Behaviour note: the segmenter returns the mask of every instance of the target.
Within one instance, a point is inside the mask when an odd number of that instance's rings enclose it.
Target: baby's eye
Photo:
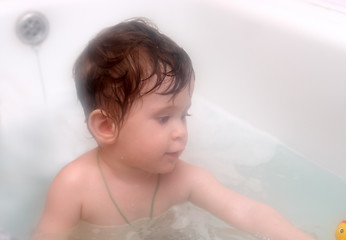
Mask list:
[[[164,117],[159,117],[158,119],[159,123],[163,124],[167,122],[168,122],[168,121],[170,117],[168,116],[162,116]]]

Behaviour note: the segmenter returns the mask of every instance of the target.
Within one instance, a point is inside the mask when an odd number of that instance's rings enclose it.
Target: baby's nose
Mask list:
[[[177,123],[172,131],[172,138],[174,139],[178,139],[185,140],[187,136],[187,131],[186,124],[182,122],[181,123]]]

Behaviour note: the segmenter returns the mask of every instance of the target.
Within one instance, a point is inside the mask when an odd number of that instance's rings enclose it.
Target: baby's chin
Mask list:
[[[161,166],[157,173],[162,174],[167,174],[173,172],[176,168],[177,164],[181,161],[180,158],[175,157],[171,157],[169,156],[164,159],[165,163],[163,166]]]

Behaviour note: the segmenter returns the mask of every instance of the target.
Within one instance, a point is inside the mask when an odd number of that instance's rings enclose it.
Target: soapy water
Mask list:
[[[346,193],[339,189],[345,189],[345,182],[306,160],[283,145],[276,139],[246,124],[196,95],[190,112],[193,116],[188,121],[190,139],[182,159],[206,168],[210,171],[226,186],[248,196],[269,204],[281,212],[298,227],[320,239],[330,239],[337,224],[346,214]],[[6,233],[18,239],[25,239],[35,226],[44,205],[45,194],[52,179],[63,166],[82,153],[96,145],[86,128],[82,111],[78,101],[73,98],[65,98],[65,103],[42,105],[29,108],[1,108],[0,157],[2,166],[0,170],[0,225]],[[197,239],[257,239],[246,234],[233,229],[200,209],[190,207],[179,212],[179,217],[176,224],[188,221],[192,230],[199,234]]]
[[[244,239],[253,240],[258,239],[248,234],[233,228],[218,220],[206,212],[188,203],[173,207],[161,215],[152,219],[151,221],[147,218],[134,221],[131,226],[127,225],[117,226],[102,226],[94,225],[82,222],[76,227],[72,231],[69,235],[70,236],[69,240],[77,240],[79,239],[88,240],[99,239],[97,240],[115,239],[138,240],[162,240],[160,239],[169,240],[213,240],[232,239],[237,240]]]

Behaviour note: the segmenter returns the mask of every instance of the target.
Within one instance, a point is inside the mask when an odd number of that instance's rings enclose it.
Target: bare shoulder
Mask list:
[[[179,170],[183,173],[181,179],[185,179],[180,183],[186,185],[184,186],[188,188],[189,194],[188,200],[199,206],[209,210],[213,208],[214,203],[218,203],[218,199],[222,199],[221,195],[224,196],[227,192],[229,195],[233,195],[233,191],[232,191],[221,184],[217,178],[211,173],[208,170],[201,167],[190,164],[186,162],[181,162],[179,165]]]
[[[83,198],[86,187],[85,187],[92,172],[93,167],[91,166],[96,163],[93,157],[95,151],[90,151],[65,166],[57,175],[54,179],[47,194],[47,199],[45,208],[39,224],[37,230],[38,233],[45,233],[54,232],[73,227],[79,220],[83,202]]]
[[[85,184],[85,180],[87,180],[90,173],[94,170],[95,160],[94,161],[96,152],[93,150],[82,155],[68,164],[59,171],[52,184],[52,188],[53,186],[62,184],[69,188],[78,188],[80,184]]]
[[[177,165],[176,171],[184,180],[189,182],[192,184],[196,184],[200,183],[204,181],[204,179],[211,180],[209,179],[214,178],[212,174],[207,170],[203,168],[189,163],[184,161],[180,161]]]
[[[185,197],[186,195],[188,200],[192,193],[197,189],[204,188],[208,185],[214,183],[214,184],[218,181],[214,177],[210,172],[203,168],[189,163],[184,161],[179,161],[176,166],[175,170],[167,176],[168,182],[173,185],[177,186],[176,188],[181,192],[185,193]]]
[[[56,176],[51,184],[48,194],[47,198],[48,202],[58,203],[65,203],[64,199],[65,199],[67,195],[69,200],[76,203],[81,201],[83,194],[82,194],[88,183],[92,177],[95,171],[95,167],[96,163],[95,158],[96,154],[94,149],[82,155],[68,164],[60,170]]]

